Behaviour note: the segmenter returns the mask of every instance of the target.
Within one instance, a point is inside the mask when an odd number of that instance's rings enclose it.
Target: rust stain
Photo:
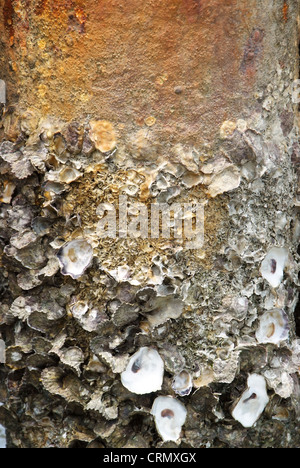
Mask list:
[[[75,15],[81,23],[83,18],[85,18],[85,14],[82,8],[83,3],[85,3],[84,0],[57,0],[53,1],[45,0],[39,0],[36,5],[34,9],[34,14],[38,16],[44,16],[44,18],[49,20],[60,17],[60,16],[64,16],[67,11],[75,10]]]
[[[75,8],[75,15],[80,24],[84,26],[87,19],[87,16],[83,9],[78,7],[79,8]]]
[[[39,0],[36,5],[35,10],[34,9],[36,15],[42,15],[47,5],[48,1],[49,0]]]
[[[13,45],[14,39],[14,25],[13,21],[14,11],[12,0],[4,0],[3,13],[4,20],[4,24],[6,28],[8,31],[10,39],[10,45]]]
[[[14,36],[14,47],[7,59],[18,64],[15,74],[18,79],[19,103],[24,109],[32,107],[42,114],[60,115],[64,119],[70,121],[86,114],[97,120],[110,120],[113,114],[116,125],[121,125],[129,131],[136,131],[136,122],[143,122],[148,115],[154,115],[158,124],[151,127],[151,132],[159,142],[163,133],[168,141],[184,129],[182,139],[195,144],[195,135],[205,136],[200,130],[214,134],[228,114],[232,114],[237,90],[234,83],[240,79],[240,69],[248,73],[262,50],[262,32],[258,30],[251,36],[244,52],[241,33],[235,35],[234,30],[251,30],[255,25],[248,0],[165,0],[157,3],[152,0],[73,0],[41,0],[29,1],[25,12],[24,4],[16,0],[5,0],[5,10],[6,26]],[[161,86],[156,86],[157,77],[168,77]],[[18,10],[12,11],[15,3],[19,5]]]
[[[284,0],[283,11],[282,9],[284,22],[287,22],[288,20],[289,5],[288,4],[286,1],[287,0]]]
[[[85,31],[85,25],[87,18],[87,16],[82,8],[75,8],[74,12],[72,12],[69,16],[69,30],[79,31],[77,32],[84,33]]]
[[[199,20],[202,8],[202,4],[203,0],[182,0],[183,2],[182,8],[183,12],[187,15],[187,17],[190,22],[197,21]]]

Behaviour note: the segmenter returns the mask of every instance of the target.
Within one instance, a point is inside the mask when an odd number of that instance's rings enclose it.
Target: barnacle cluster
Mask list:
[[[290,429],[281,429],[287,420],[290,428],[296,422],[291,418],[299,385],[300,341],[296,336],[293,315],[297,299],[297,247],[299,227],[296,222],[293,187],[297,184],[285,143],[272,133],[279,124],[264,129],[258,116],[223,122],[215,142],[199,148],[187,143],[176,143],[168,149],[168,159],[158,148],[150,132],[156,127],[156,118],[147,119],[145,128],[134,130],[122,140],[113,122],[99,119],[65,122],[49,117],[40,119],[33,109],[24,113],[4,111],[2,118],[3,137],[0,146],[0,301],[0,359],[3,376],[0,394],[4,404],[0,409],[0,421],[9,426],[12,445],[19,447],[53,444],[66,447],[80,445],[118,447],[134,445],[144,447],[183,443],[195,447],[213,445],[247,445],[244,429],[251,430],[253,445],[258,444],[261,424],[276,424],[284,439]],[[193,209],[177,214],[174,205],[204,206],[203,243],[192,249],[187,248],[188,236],[179,236],[178,220],[196,223]],[[152,205],[159,205],[170,210],[157,226],[164,225],[169,234],[150,235]],[[31,426],[30,440],[18,431],[20,420]],[[107,223],[109,236],[103,236],[104,219]],[[126,224],[122,223],[122,213],[126,215]],[[144,231],[141,222],[149,223]]]

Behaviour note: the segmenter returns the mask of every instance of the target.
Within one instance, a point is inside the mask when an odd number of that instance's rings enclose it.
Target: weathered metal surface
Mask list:
[[[10,98],[17,95],[23,109],[34,108],[43,115],[48,113],[70,120],[87,115],[114,121],[122,140],[137,128],[145,127],[145,119],[153,116],[157,122],[151,130],[162,146],[176,142],[199,143],[215,134],[223,121],[238,115],[242,106],[246,108],[253,91],[253,84],[258,78],[257,74],[271,56],[270,43],[276,38],[273,30],[264,30],[270,7],[264,8],[254,0],[170,0],[141,2],[137,0],[100,1],[92,0],[29,1],[25,4],[20,0],[3,0],[2,36],[7,47],[6,53],[2,58],[2,67],[7,69],[8,90]],[[278,1],[278,17],[282,14]]]

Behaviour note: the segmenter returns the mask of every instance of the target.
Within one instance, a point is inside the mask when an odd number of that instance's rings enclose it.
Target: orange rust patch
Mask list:
[[[17,63],[17,70],[7,78],[8,90],[11,96],[14,76],[18,78],[19,103],[22,108],[35,107],[38,113],[55,115],[69,121],[87,116],[91,119],[114,120],[117,129],[121,123],[127,134],[136,129],[136,122],[144,122],[145,116],[154,115],[160,124],[150,128],[156,139],[166,145],[175,140],[194,145],[212,137],[228,115],[232,118],[240,112],[241,100],[245,99],[249,85],[240,80],[240,65],[243,58],[244,37],[240,30],[247,32],[254,29],[253,0],[164,0],[157,3],[152,0],[73,0],[36,0],[28,3],[27,9],[19,0],[5,0],[6,38],[14,32],[14,46],[6,60]],[[14,13],[11,5],[19,5]],[[13,16],[13,27],[8,21]]]
[[[283,10],[283,18],[286,23],[288,20],[288,16],[289,6],[286,1],[284,1]]]
[[[82,26],[83,25],[84,25],[87,19],[87,16],[82,8],[75,8],[75,15],[78,20]]]
[[[203,4],[203,0],[182,0],[182,5],[181,9],[183,14],[186,14],[187,17],[189,22],[195,22],[199,20]]]
[[[38,1],[34,11],[35,11],[36,16],[37,15],[41,15],[45,9],[48,2],[48,0],[42,0]]]

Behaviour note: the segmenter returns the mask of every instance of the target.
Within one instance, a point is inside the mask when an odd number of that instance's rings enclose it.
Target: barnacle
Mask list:
[[[142,347],[130,359],[126,369],[121,375],[121,380],[124,387],[125,387],[133,393],[140,394],[146,394],[160,390],[162,386],[164,370],[164,364],[159,354],[156,350],[146,347]]]
[[[59,173],[59,181],[63,183],[69,184],[73,182],[78,179],[82,175],[79,171],[72,167],[64,167]]]
[[[90,265],[92,261],[93,257],[93,249],[91,245],[84,239],[76,239],[65,244],[59,251],[57,255],[60,265],[62,274],[71,276],[74,279],[81,277],[85,271]]]
[[[289,335],[289,325],[288,318],[286,314],[283,310],[274,309],[266,312],[260,317],[259,324],[258,328],[256,332],[256,338],[259,343],[268,343],[279,344],[287,339]]]
[[[151,411],[151,413],[154,417],[157,430],[164,442],[165,441],[174,441],[176,442],[179,438],[184,424],[187,416],[187,411],[184,405],[180,402],[174,398],[170,396],[160,396],[155,399]]]
[[[273,247],[268,252],[263,261],[261,265],[261,269],[260,270],[262,275],[268,282],[273,288],[277,288],[279,286],[283,279],[284,274],[284,270],[287,264],[288,258],[288,253],[287,249],[283,248]]]
[[[269,401],[266,386],[266,381],[264,377],[260,375],[256,374],[252,374],[248,377],[247,386],[247,390],[243,393],[241,397],[236,404],[232,412],[233,418],[240,422],[245,428],[251,427],[255,424],[262,414]]]
[[[224,121],[220,129],[220,135],[221,139],[223,139],[230,138],[233,134],[237,127],[237,123],[232,121]]]
[[[182,370],[181,372],[174,377],[172,384],[172,388],[177,395],[182,396],[186,396],[190,394],[192,390],[193,385],[192,378],[191,374],[187,371],[186,370]]]

